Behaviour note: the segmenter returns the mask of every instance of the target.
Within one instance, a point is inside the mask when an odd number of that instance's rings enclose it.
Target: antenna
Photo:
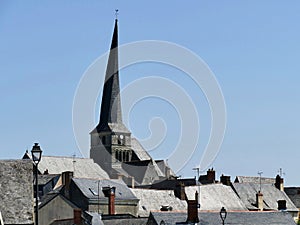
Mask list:
[[[74,152],[73,156],[72,154],[73,159],[72,164],[73,162],[73,175],[75,178],[75,168],[76,158],[75,160],[76,156],[76,153]]]
[[[200,168],[199,167],[196,167],[192,169],[197,171],[197,176],[196,180],[198,188],[198,197],[197,202],[198,200],[198,206],[196,207],[200,208],[200,184],[199,180],[200,176]]]
[[[284,173],[282,168],[280,168],[278,172],[281,178],[286,174]]]
[[[260,187],[259,192],[261,192],[261,175],[264,173],[262,171],[258,171],[258,173],[260,177]]]

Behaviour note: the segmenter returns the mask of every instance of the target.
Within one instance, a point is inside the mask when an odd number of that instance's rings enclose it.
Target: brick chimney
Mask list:
[[[74,209],[73,213],[74,211],[74,224],[77,225],[81,225],[82,224],[81,209]]]
[[[281,191],[284,191],[284,182],[283,178],[280,177],[280,175],[277,175],[275,179],[275,187]]]
[[[263,211],[263,195],[259,190],[258,193],[256,195],[256,202],[257,208],[261,211]]]
[[[102,190],[106,198],[107,196],[108,198],[108,214],[110,215],[114,215],[115,213],[115,192],[116,188],[114,187],[103,187]]]
[[[220,182],[224,185],[231,186],[231,180],[230,176],[225,176],[222,174],[220,178]]]
[[[67,172],[63,172],[62,175],[62,184],[64,187],[64,196],[69,199],[70,199],[70,184],[73,177],[73,172],[71,171],[65,171]]]
[[[109,215],[114,215],[115,213],[115,189],[117,188],[113,187],[110,189],[109,200]]]
[[[215,183],[215,171],[212,167],[212,169],[208,169],[207,174],[207,179],[208,183]]]
[[[195,200],[187,200],[188,208],[188,215],[187,222],[190,223],[197,223],[199,222],[198,211],[198,193],[196,190],[195,196]]]
[[[278,210],[287,210],[286,204],[286,200],[279,200],[277,201],[278,205]]]

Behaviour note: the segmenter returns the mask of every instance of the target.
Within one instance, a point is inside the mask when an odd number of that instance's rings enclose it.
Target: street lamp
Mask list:
[[[42,153],[42,151],[38,143],[34,143],[34,147],[33,145],[31,152],[32,156],[33,163],[34,161],[35,169],[35,187],[36,193],[35,214],[35,225],[38,225],[38,191],[38,165],[41,159]]]
[[[227,216],[227,212],[225,208],[223,206],[220,211],[220,215],[222,222],[223,225],[225,224],[225,220]]]

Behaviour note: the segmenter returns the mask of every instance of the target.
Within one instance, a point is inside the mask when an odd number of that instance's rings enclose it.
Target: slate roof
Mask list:
[[[45,206],[54,199],[58,197],[61,198],[68,204],[73,208],[75,209],[79,207],[75,205],[75,204],[70,201],[60,193],[60,190],[54,190],[48,193],[44,196],[42,197],[41,202],[39,205],[39,209],[40,209]]]
[[[284,190],[285,192],[297,208],[300,208],[300,187],[285,187]]]
[[[175,190],[180,184],[181,183],[185,186],[194,186],[200,183],[194,178],[186,178],[184,179],[168,179],[160,181],[158,181],[154,182],[151,186],[151,189],[170,190]]]
[[[48,156],[43,156],[40,163],[38,167],[40,172],[43,174],[44,171],[48,170],[49,174],[60,174],[66,171],[74,171],[74,177],[83,178],[106,179],[110,178],[109,177],[108,175],[98,164],[94,163],[93,159],[87,158],[76,158],[70,157]],[[74,170],[75,167],[75,172]]]
[[[45,175],[38,175],[38,184],[40,185],[44,185],[51,181],[52,179],[57,177],[61,175],[59,174],[49,174]]]
[[[264,209],[271,210],[277,210],[278,206],[277,200],[286,200],[287,211],[291,211],[295,212],[299,210],[296,207],[293,203],[285,193],[285,192],[279,190],[272,184],[262,184],[261,189],[261,193],[263,194],[264,208]],[[260,185],[255,183],[233,183],[233,186],[236,192],[240,198],[244,203],[249,210],[255,210],[257,209],[256,204],[256,194],[260,189]]]
[[[245,205],[238,197],[235,193],[230,186],[228,186],[221,184],[206,184],[208,185],[204,185],[200,186],[200,203],[201,207],[200,210],[202,210],[207,211],[205,210],[214,211],[218,211],[223,207],[224,207],[228,210],[233,211],[247,210],[247,207]],[[199,192],[198,190],[198,186],[188,186],[190,187],[185,187],[185,191],[188,199],[190,200],[194,200],[195,198],[195,191]]]
[[[259,184],[260,182],[260,177],[241,176],[236,176],[235,182],[238,183],[254,183]],[[273,178],[261,177],[261,183],[274,184],[275,184],[275,178]]]
[[[125,219],[118,219],[102,220],[102,221],[104,225],[146,225],[147,221],[147,218],[127,218],[129,219],[123,218]]]
[[[131,138],[131,147],[134,152],[138,158],[138,159],[142,161],[143,160],[151,160],[151,156],[148,153],[143,147],[140,143],[136,138]]]
[[[167,168],[171,169],[170,170],[170,175],[175,177],[176,175],[172,170],[167,164],[164,160],[155,160],[156,163],[159,168],[162,172],[163,174],[165,170],[166,171]]]
[[[73,178],[72,180],[81,191],[85,197],[92,200],[94,199],[98,200],[98,182],[99,184],[99,198],[108,200],[107,199],[102,191],[102,187],[116,187],[115,198],[117,200],[126,200],[133,199],[137,200],[136,196],[131,191],[122,180],[118,179],[105,179],[101,180],[91,179],[77,178]]]
[[[159,168],[154,160],[145,160],[143,161],[137,161],[127,162],[122,164],[122,167],[129,175],[134,177],[137,182],[141,185],[148,185],[152,184],[154,180],[157,180],[164,177],[164,175]]]
[[[123,123],[109,123],[105,124],[98,124],[96,128],[91,131],[90,133],[97,133],[105,131],[119,133],[130,133],[130,132],[127,128]]]
[[[33,166],[31,160],[0,160],[0,211],[3,218],[4,224],[33,224],[33,213],[34,209],[33,204]]]
[[[290,214],[286,212],[228,212],[226,217],[225,224],[244,225],[296,225],[296,224]],[[185,222],[187,218],[187,213],[159,212],[152,212],[149,218],[148,222],[153,219],[156,221],[156,224],[159,225],[162,220],[164,221],[166,225],[174,225],[178,222]],[[200,221],[197,225],[214,225],[222,223],[220,216],[218,212],[212,213],[214,212],[201,212],[198,214]]]
[[[174,192],[175,191],[167,190],[162,190],[144,189],[140,189],[135,188],[130,190],[135,194],[136,197],[140,199],[138,215],[143,217],[145,216],[149,216],[150,211],[160,211],[161,207],[164,206],[171,206],[173,211],[186,211],[187,206],[186,201],[183,201],[175,197]]]

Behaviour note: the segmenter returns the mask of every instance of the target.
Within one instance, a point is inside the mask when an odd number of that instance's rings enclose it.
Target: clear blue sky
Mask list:
[[[300,80],[300,24],[300,2],[296,0],[292,1],[260,0],[242,1],[233,0],[223,1],[99,1],[7,1],[0,2],[0,103],[1,107],[0,128],[0,158],[20,158],[27,148],[31,149],[33,142],[39,141],[46,155],[64,155],[71,156],[74,152],[78,152],[72,129],[72,105],[75,92],[80,79],[87,67],[99,56],[108,50],[112,33],[115,9],[119,8],[119,36],[120,44],[142,40],[161,40],[173,42],[191,49],[203,59],[213,71],[220,84],[226,101],[227,113],[227,130],[221,150],[213,165],[217,172],[232,175],[256,175],[259,170],[264,172],[263,176],[275,176],[281,166],[284,170],[287,185],[300,185],[299,175],[300,141],[300,92],[299,88]],[[180,173],[184,176],[195,176],[191,169],[197,161],[193,161]],[[133,129],[142,130],[141,124],[147,126],[147,121],[136,124],[134,118],[131,122]],[[121,86],[126,85],[134,76],[128,79],[121,75]],[[202,143],[193,158],[198,159],[201,155]],[[174,134],[168,137],[170,144],[178,137]],[[149,103],[155,115],[155,100]],[[143,113],[143,107],[137,108],[137,113]],[[134,72],[133,67],[123,73]]]

